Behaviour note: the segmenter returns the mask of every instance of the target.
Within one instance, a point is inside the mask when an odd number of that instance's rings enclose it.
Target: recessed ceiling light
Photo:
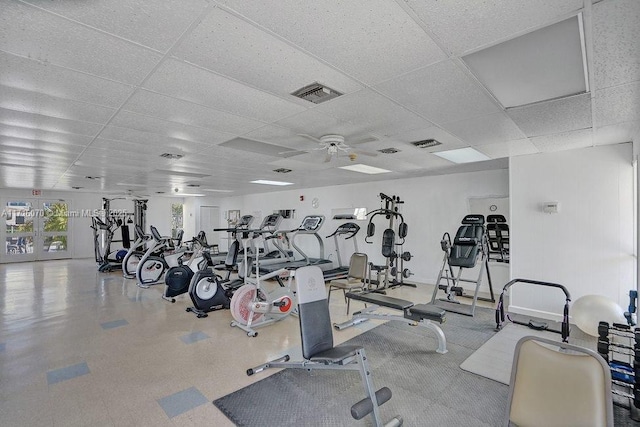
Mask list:
[[[253,180],[255,181],[251,181],[251,183],[258,184],[269,185],[278,186],[282,186],[293,185],[293,183],[277,181],[265,180]]]
[[[392,171],[363,164],[354,164],[356,165],[343,166],[339,168],[351,171],[367,174],[375,174],[388,173]]]
[[[234,191],[232,190],[215,189],[209,188],[203,188],[205,189],[201,189],[201,191],[214,192],[226,193],[230,193]]]
[[[490,160],[490,158],[484,154],[470,147],[465,148],[438,152],[432,153],[440,157],[455,163],[467,163]]]

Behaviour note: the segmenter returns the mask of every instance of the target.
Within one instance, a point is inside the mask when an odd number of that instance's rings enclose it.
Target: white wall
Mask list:
[[[280,229],[292,229],[297,227],[305,215],[321,214],[326,216],[327,222],[319,233],[323,238],[332,233],[341,221],[332,221],[332,209],[362,207],[372,210],[380,207],[379,193],[400,196],[405,202],[401,209],[410,230],[403,250],[414,254],[414,258],[405,265],[416,274],[410,280],[426,283],[434,283],[441,265],[443,253],[440,247],[440,239],[445,231],[455,233],[463,216],[469,213],[469,198],[492,196],[508,196],[508,170],[496,170],[468,173],[374,182],[297,190],[291,190],[219,199],[221,214],[229,210],[239,209],[242,214],[254,214],[257,226],[264,215],[283,209],[296,209],[295,219],[284,220]],[[366,222],[361,222],[362,231],[358,235],[359,250],[367,253],[372,261],[382,263],[380,244],[382,232],[386,227],[385,220],[379,215],[376,219],[376,234],[371,245],[365,243]],[[317,245],[312,239],[300,240],[300,246],[312,257],[317,256]],[[508,279],[508,270],[501,266],[503,272],[495,271],[494,286],[498,287]],[[335,257],[333,239],[325,239],[325,255]],[[352,243],[344,245],[343,258],[347,258],[353,249]],[[318,198],[320,205],[316,210],[311,205],[313,198]],[[304,196],[304,200],[300,202],[300,196]]]
[[[635,286],[635,267],[633,221],[633,176],[631,143],[511,158],[510,162],[511,238],[511,261],[512,277],[534,279],[559,283],[568,288],[574,301],[583,295],[592,294],[604,295],[625,308],[628,303],[628,291]],[[533,286],[513,287],[511,302],[511,310],[525,314],[539,314],[552,319],[551,313],[562,313],[563,295],[557,291]],[[541,202],[556,201],[560,203],[560,212],[556,214],[542,213]]]

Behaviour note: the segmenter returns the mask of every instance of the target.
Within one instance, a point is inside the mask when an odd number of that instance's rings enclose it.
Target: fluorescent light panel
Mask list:
[[[200,190],[203,190],[201,191],[212,192],[229,193],[233,192],[233,190],[214,189],[209,188],[205,188]]]
[[[484,154],[470,147],[465,148],[438,152],[432,153],[440,157],[455,163],[467,163],[490,160],[490,158]]]
[[[570,18],[465,56],[463,60],[478,79],[496,98],[506,108],[520,106],[570,96],[588,91],[584,38],[582,22],[582,14]]]
[[[293,183],[287,182],[276,181],[266,180],[253,180],[255,181],[251,181],[251,183],[258,184],[269,185],[278,186],[282,186],[293,185]]]
[[[384,169],[371,166],[363,164],[353,164],[355,165],[344,166],[338,167],[345,170],[367,174],[375,174],[388,173],[392,171]]]

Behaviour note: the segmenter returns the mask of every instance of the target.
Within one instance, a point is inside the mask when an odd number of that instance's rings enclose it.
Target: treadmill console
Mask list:
[[[272,214],[265,217],[262,222],[260,229],[265,229],[269,228],[273,229],[277,228],[280,223],[282,220],[282,216],[279,214]]]
[[[300,231],[309,232],[316,232],[320,228],[324,221],[324,216],[320,215],[316,215],[314,216],[309,216],[305,217],[299,229]]]

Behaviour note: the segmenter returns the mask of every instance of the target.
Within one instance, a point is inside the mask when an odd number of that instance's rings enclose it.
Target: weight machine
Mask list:
[[[374,243],[369,239],[375,235],[375,226],[373,219],[377,216],[382,215],[389,221],[388,226],[384,231],[382,237],[382,254],[385,258],[386,262],[384,266],[371,265],[371,270],[378,273],[377,285],[380,289],[380,276],[384,277],[382,289],[404,286],[416,287],[416,284],[405,283],[404,279],[413,275],[409,269],[404,267],[404,261],[410,261],[412,255],[408,252],[404,252],[403,247],[408,231],[408,226],[404,219],[403,215],[399,212],[399,207],[404,203],[399,196],[389,196],[380,192],[381,206],[382,207],[367,214],[370,217],[367,226],[367,234],[364,241],[369,244]],[[399,251],[395,250],[399,247]]]

